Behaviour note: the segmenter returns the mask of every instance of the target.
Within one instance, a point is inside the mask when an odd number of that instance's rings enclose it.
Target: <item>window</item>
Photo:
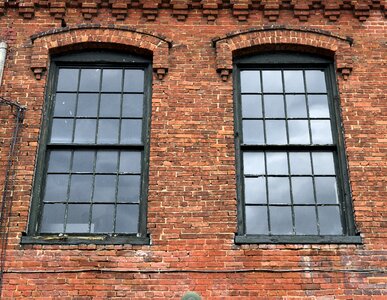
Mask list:
[[[236,62],[237,71],[236,76],[236,147],[238,166],[239,227],[236,242],[244,243],[255,242],[311,242],[358,242],[359,238],[354,236],[355,230],[352,218],[350,194],[347,179],[340,126],[337,95],[335,90],[332,64],[327,58],[311,55],[299,55],[291,53],[273,53],[239,58]]]
[[[49,236],[52,244],[52,236],[66,236],[68,241],[77,242],[82,235],[82,243],[87,242],[87,236],[106,236],[100,241],[111,242],[146,242],[146,215],[148,138],[150,95],[150,61],[137,56],[98,51],[53,57],[52,62],[46,109],[47,115],[44,125],[37,169],[33,209],[29,233],[43,240],[45,236]],[[99,240],[94,238],[89,241],[95,243]]]

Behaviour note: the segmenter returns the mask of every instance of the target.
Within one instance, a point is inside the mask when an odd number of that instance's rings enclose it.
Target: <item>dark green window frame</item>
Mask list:
[[[235,133],[238,209],[238,229],[235,239],[236,244],[263,243],[361,243],[361,239],[355,227],[341,124],[339,101],[332,60],[325,57],[312,54],[279,51],[238,57],[234,61],[234,84]],[[317,180],[322,181],[336,179],[337,203],[319,203],[316,184]],[[309,113],[309,95],[313,97],[327,97],[328,103],[329,115],[313,119]],[[290,96],[301,96],[305,98],[306,116],[302,118],[293,118],[288,116],[287,107]],[[307,71],[323,72],[326,84],[326,92],[307,92]],[[293,181],[309,180],[312,202],[303,203],[295,201],[296,190],[292,189]],[[312,122],[330,124],[332,141],[314,142]],[[286,71],[296,71],[303,83],[303,91],[299,92],[285,90],[285,83]],[[290,124],[294,124],[307,124],[308,142],[291,142]],[[319,214],[332,212],[338,210],[338,220],[332,219],[337,228],[329,232],[319,220]],[[317,161],[319,156],[333,156],[334,171],[325,175],[316,171],[322,164]],[[242,94],[247,104],[249,97],[258,97],[261,106],[258,117],[251,117],[254,113],[245,107],[242,114]],[[264,71],[275,71],[276,75],[280,74],[281,90],[271,92],[269,80],[263,81]],[[310,170],[308,174],[293,172],[297,163],[292,164],[292,157],[298,157],[308,157]],[[274,109],[271,116],[265,114],[266,105],[270,111],[269,99],[275,100],[283,98],[283,115],[277,117]],[[245,70],[244,77],[257,76],[257,91],[242,91],[241,76]],[[279,141],[269,142],[269,136],[274,137],[279,131],[273,130],[269,133],[269,124],[283,124],[285,142]],[[268,162],[281,158],[283,163],[274,165],[286,171],[271,171]],[[258,157],[263,160],[259,171],[252,170],[246,162],[258,161]],[[282,194],[276,190],[280,182],[284,182],[289,186],[287,192]],[[311,213],[313,221],[312,227],[302,228],[310,217],[307,213]],[[287,193],[289,197],[286,201],[280,198]],[[250,185],[246,192],[246,184]],[[243,134],[249,137],[244,139]],[[302,215],[307,217],[302,220]],[[339,230],[337,224],[341,226]]]
[[[63,55],[52,55],[42,125],[28,229],[21,239],[21,244],[149,244],[150,240],[147,231],[147,201],[149,162],[149,137],[151,102],[151,88],[152,76],[151,57],[99,49],[71,53]],[[75,110],[70,117],[57,114],[55,104],[59,94],[74,94],[74,109],[79,111],[81,95],[86,99],[91,95],[97,99],[95,116],[88,114],[89,106],[85,105],[86,115],[77,114]],[[62,194],[65,198],[56,201],[55,196],[48,198],[46,188],[49,176],[53,178],[67,178],[67,186]],[[73,70],[78,76],[75,89],[59,91],[58,80],[59,72],[65,70]],[[73,123],[69,140],[55,143],[53,125],[54,120],[61,124],[63,119]],[[98,74],[98,90],[91,92],[86,88],[81,93],[81,74],[87,74],[86,70]],[[47,224],[45,220],[51,216],[43,211],[45,207],[64,209],[62,222]],[[125,75],[135,72],[143,76],[139,84],[143,90],[131,90],[130,83],[126,86]],[[91,136],[88,130],[79,131],[81,138],[76,140],[78,125],[83,123],[94,124],[94,141],[89,141],[81,135]],[[76,199],[71,193],[75,189],[74,195],[82,194],[88,185],[81,185],[76,189],[76,181],[86,179],[91,181],[90,192],[85,200]],[[142,107],[137,113],[123,107],[135,98]],[[120,86],[114,90],[110,87],[115,85],[116,77],[112,80],[108,79],[109,74],[119,74]],[[102,135],[103,129],[102,122],[114,124],[113,130]],[[59,166],[49,164],[53,152],[58,158]],[[56,188],[62,185],[54,182],[51,194],[61,194]],[[127,220],[129,215],[138,217],[134,224]],[[63,153],[68,161],[63,172],[63,165]],[[86,222],[84,214],[80,217],[81,210],[89,214]],[[138,130],[133,134],[133,124],[137,124]],[[74,220],[70,223],[70,208]],[[119,101],[115,107],[112,103],[114,99]],[[98,183],[106,186],[98,189]],[[97,195],[108,194],[105,198]],[[136,191],[131,195],[129,189]],[[106,215],[110,216],[106,224]],[[92,162],[87,165],[86,160]],[[101,110],[104,104],[105,111]],[[106,82],[104,92],[105,74]],[[69,81],[71,75],[64,84]]]

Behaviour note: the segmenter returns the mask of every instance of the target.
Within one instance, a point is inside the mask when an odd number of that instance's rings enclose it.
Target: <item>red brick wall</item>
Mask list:
[[[0,1],[0,39],[8,43],[8,53],[0,96],[13,100],[27,107],[17,160],[17,169],[2,294],[3,299],[167,299],[179,299],[187,291],[197,291],[205,299],[253,299],[273,297],[308,297],[382,299],[387,296],[386,257],[387,222],[386,157],[387,134],[386,63],[386,5],[384,1],[177,1],[80,1],[34,1]],[[213,45],[212,40],[230,33],[255,28],[264,29],[263,25],[284,25],[289,36],[283,35],[284,29],[263,31],[266,43],[245,34],[240,45],[233,48],[275,43],[320,47],[336,53],[337,74],[356,225],[361,233],[363,245],[235,245],[233,241],[237,226],[235,163],[233,124],[233,83],[231,77],[222,79],[217,70],[227,69],[220,52]],[[49,49],[87,40],[87,30],[73,30],[31,40],[31,36],[61,27],[62,16],[70,28],[77,28],[81,24],[101,24],[102,29],[91,29],[90,39],[139,47],[153,51],[156,70],[169,70],[161,80],[153,74],[148,212],[148,229],[152,243],[146,246],[124,245],[120,246],[86,245],[57,246],[51,245],[20,245],[20,236],[27,226],[47,75]],[[156,50],[159,44],[134,37],[137,32],[149,32],[172,43],[170,50]],[[352,46],[341,47],[337,37],[353,38]],[[103,29],[114,23],[117,30]]]

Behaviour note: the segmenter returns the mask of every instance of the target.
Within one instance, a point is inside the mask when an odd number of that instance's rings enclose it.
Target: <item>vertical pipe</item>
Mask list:
[[[1,86],[3,74],[5,63],[6,54],[7,48],[7,44],[4,42],[0,42],[0,86]]]

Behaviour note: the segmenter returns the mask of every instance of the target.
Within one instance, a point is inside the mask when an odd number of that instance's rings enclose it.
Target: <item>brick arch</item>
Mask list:
[[[352,71],[352,58],[351,51],[352,39],[348,37],[344,37],[325,31],[315,29],[288,27],[290,26],[272,26],[268,27],[256,28],[227,34],[223,37],[220,37],[213,40],[213,44],[216,49],[216,62],[217,70],[220,74],[223,80],[226,81],[233,69],[233,56],[245,52],[269,50],[290,50],[312,52],[331,55],[335,60],[337,72],[346,80]]]
[[[98,44],[101,45],[109,45],[109,48],[123,49],[124,48],[130,48],[134,49],[138,52],[151,53],[153,60],[153,68],[158,78],[162,79],[168,70],[169,64],[168,65],[169,52],[172,42],[162,36],[126,27],[104,27],[92,24],[87,26],[83,25],[76,27],[69,27],[58,29],[48,31],[31,36],[32,47],[31,64],[31,68],[37,80],[41,79],[48,66],[50,54],[68,49],[73,49],[77,45],[82,45],[86,47]]]

